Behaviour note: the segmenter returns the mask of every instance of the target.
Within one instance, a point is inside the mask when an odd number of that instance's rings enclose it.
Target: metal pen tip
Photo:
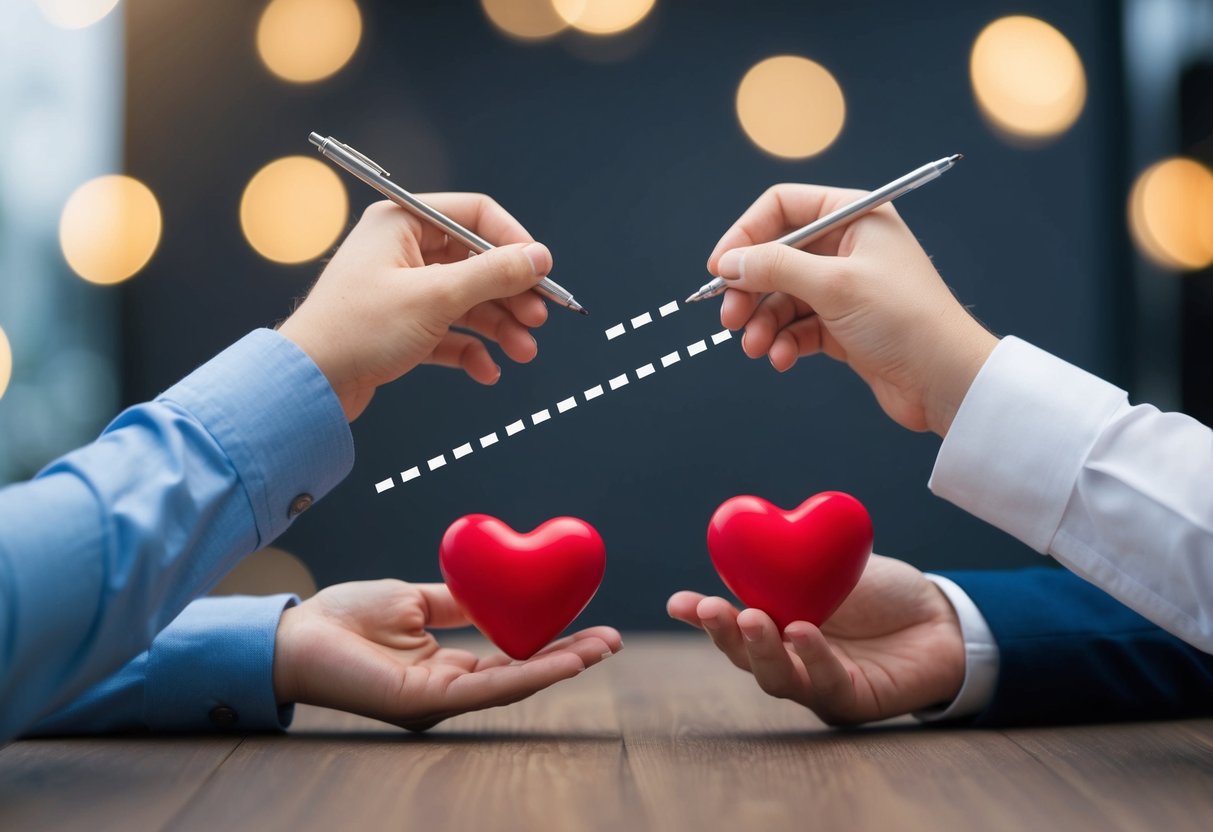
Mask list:
[[[583,307],[581,307],[576,310],[580,314],[584,316],[589,316],[589,312]]]
[[[964,154],[959,153],[952,155],[948,160],[954,163],[959,161],[964,158]]]
[[[698,302],[700,299],[698,291],[689,296],[684,300],[684,303],[689,303]]]
[[[317,147],[321,147],[325,140],[321,135],[315,132],[311,132],[309,135],[309,142]]]
[[[569,297],[566,307],[572,311],[574,311],[584,316],[589,316],[588,310],[587,310],[571,297]]]

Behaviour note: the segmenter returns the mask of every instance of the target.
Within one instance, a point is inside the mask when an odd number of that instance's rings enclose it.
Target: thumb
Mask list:
[[[452,318],[458,318],[475,306],[486,301],[518,295],[532,288],[552,269],[552,255],[542,243],[531,242],[497,247],[457,263],[429,266],[426,270],[434,270],[441,283],[443,295],[450,298],[455,309]]]
[[[785,292],[803,301],[819,312],[829,316],[832,310],[843,305],[848,287],[853,287],[853,282],[849,279],[847,258],[812,254],[781,243],[767,243],[760,245],[733,249],[722,255],[718,264],[718,274],[728,281],[729,288],[755,293]]]

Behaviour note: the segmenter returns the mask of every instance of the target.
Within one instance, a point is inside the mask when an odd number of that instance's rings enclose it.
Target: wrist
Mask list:
[[[998,339],[964,311],[965,320],[957,326],[955,337],[941,340],[937,353],[926,374],[928,380],[924,398],[924,413],[928,429],[942,437],[946,435],[965,397],[981,369],[998,343]]]
[[[298,667],[297,649],[298,641],[296,637],[298,617],[302,612],[302,606],[294,606],[283,611],[276,632],[272,675],[275,698],[280,705],[295,703],[300,699],[297,681]]]

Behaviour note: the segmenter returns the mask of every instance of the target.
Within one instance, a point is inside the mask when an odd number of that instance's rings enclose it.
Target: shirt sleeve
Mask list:
[[[930,483],[933,492],[1056,559],[1157,625],[1207,652],[1213,652],[1213,431],[1186,415],[1160,412],[1150,405],[1131,406],[1124,391],[1015,337],[1004,338],[982,368],[961,405],[939,453]]]
[[[987,709],[995,691],[999,672],[999,649],[987,621],[975,603],[963,589],[947,577],[928,573],[924,577],[940,588],[957,614],[965,647],[965,674],[960,691],[951,703],[915,713],[915,717],[924,722],[952,721],[973,717]]]
[[[38,735],[86,734],[143,731],[165,733],[224,731],[248,732],[282,730],[290,725],[294,705],[278,705],[274,692],[272,674],[277,627],[283,610],[298,603],[298,596],[285,594],[265,597],[231,596],[195,600],[154,639],[150,648],[108,678],[95,685],[60,710],[42,720],[28,733]]]
[[[297,346],[276,332],[258,329],[154,400],[125,411],[92,443],[53,462],[31,481],[0,490],[0,742],[12,737],[147,649],[156,634],[243,557],[285,531],[299,511],[331,490],[353,467],[352,439],[340,404],[323,374]]]

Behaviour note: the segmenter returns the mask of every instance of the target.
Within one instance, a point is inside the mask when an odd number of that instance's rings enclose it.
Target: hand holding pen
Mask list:
[[[321,154],[423,221],[433,225],[474,253],[481,254],[495,247],[490,242],[408,191],[391,179],[388,171],[357,150],[331,137],[323,137],[314,132],[309,135],[309,141],[318,148]],[[545,276],[535,288],[538,293],[564,307],[584,315],[589,314],[566,289]]]
[[[799,228],[835,213],[865,196],[862,192],[809,185],[780,185],[767,191],[722,237],[708,261],[708,270],[723,277],[728,289],[721,308],[721,322],[731,330],[745,329],[741,347],[750,358],[767,356],[775,369],[784,373],[801,357],[821,352],[847,364],[869,385],[887,414],[906,428],[946,433],[963,397],[997,341],[955,298],[918,242],[892,206],[883,206],[814,240],[808,252],[777,242],[754,244],[755,240],[774,240],[788,228]]]

